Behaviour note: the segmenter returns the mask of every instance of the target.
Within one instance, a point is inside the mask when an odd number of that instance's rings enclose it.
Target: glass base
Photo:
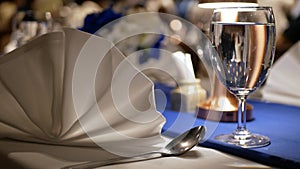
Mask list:
[[[270,144],[270,140],[268,137],[257,134],[253,134],[249,132],[247,130],[245,131],[236,131],[230,134],[226,134],[217,136],[214,138],[219,141],[245,148],[254,148],[266,146]]]

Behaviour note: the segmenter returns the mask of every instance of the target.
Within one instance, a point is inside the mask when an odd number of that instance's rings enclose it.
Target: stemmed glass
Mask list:
[[[219,55],[212,56],[212,64],[218,78],[230,92],[236,96],[239,102],[238,109],[238,124],[236,130],[229,134],[219,135],[214,139],[224,142],[246,148],[260,147],[270,144],[270,140],[268,137],[251,133],[246,127],[246,100],[249,94],[256,90],[265,80],[267,76],[274,59],[275,45],[275,21],[273,12],[271,7],[266,7],[255,6],[251,7],[227,7],[214,9],[211,24],[211,35],[212,43]]]

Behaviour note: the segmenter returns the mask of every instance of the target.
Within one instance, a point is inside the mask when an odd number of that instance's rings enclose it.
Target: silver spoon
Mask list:
[[[62,169],[89,169],[102,166],[114,164],[124,163],[136,161],[146,160],[161,157],[172,156],[176,156],[181,155],[187,152],[199,143],[200,140],[204,137],[206,130],[207,129],[203,126],[199,126],[191,129],[178,136],[172,140],[164,147],[158,151],[145,153],[130,157],[123,157],[111,159],[104,161],[95,161],[87,162],[79,164],[72,165],[61,168]]]

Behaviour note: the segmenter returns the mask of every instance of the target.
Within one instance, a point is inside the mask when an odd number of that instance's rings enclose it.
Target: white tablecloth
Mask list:
[[[10,169],[10,168],[43,169],[58,169],[64,166],[92,160],[100,160],[114,158],[114,155],[106,152],[98,148],[76,147],[41,144],[8,140],[0,140],[0,165]],[[185,168],[190,169],[216,169],[239,168],[273,168],[268,166],[262,165],[251,161],[227,154],[211,149],[200,147],[195,147],[189,152],[181,156],[175,157],[166,157],[150,160],[130,163],[106,166],[100,168],[107,169],[121,168],[124,169],[163,169],[168,168],[177,169],[181,169]]]

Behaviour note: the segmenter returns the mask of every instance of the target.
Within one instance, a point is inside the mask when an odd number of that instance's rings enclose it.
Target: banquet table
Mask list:
[[[100,167],[103,168],[149,168],[153,169],[158,168],[176,168],[180,169],[185,168],[191,169],[208,168],[212,169],[241,168],[300,168],[300,150],[298,146],[300,138],[299,130],[300,126],[297,120],[300,119],[300,107],[281,104],[271,103],[263,101],[252,100],[250,103],[254,105],[254,120],[248,123],[248,126],[251,131],[263,134],[269,136],[271,140],[271,144],[265,147],[253,149],[244,149],[216,142],[213,138],[218,134],[231,132],[236,128],[236,123],[224,123],[214,122],[196,118],[194,114],[183,112],[178,112],[172,111],[168,108],[161,112],[166,120],[162,130],[163,135],[167,141],[173,137],[197,125],[205,125],[207,128],[207,133],[204,141],[183,156],[160,158],[152,160]],[[98,147],[91,147],[49,144],[9,139],[0,139],[0,162],[1,168],[6,168],[53,169],[60,168],[68,165],[95,160],[103,160],[113,158],[117,156],[104,151]],[[70,30],[69,29],[66,33],[66,42],[73,42],[67,46],[76,46],[71,48],[65,48],[73,50],[48,50],[48,48],[59,49],[63,41],[60,34],[55,33],[48,36],[42,37],[22,48],[17,49],[14,54],[14,58],[22,53],[22,60],[24,56],[24,51],[31,49],[36,53],[36,57],[50,58],[54,57],[60,60],[66,53],[66,58],[75,60],[72,56],[77,56],[80,49],[80,45],[78,39],[88,38],[91,36]],[[52,56],[39,55],[43,49],[49,51],[53,51]],[[33,57],[32,53],[27,53],[26,59],[30,58],[38,65],[37,59]],[[21,85],[15,88],[20,89],[25,86],[24,80]],[[93,37],[95,41],[103,43],[103,40]],[[44,42],[46,37],[50,38],[48,43]],[[56,67],[52,70],[61,70]],[[71,74],[72,67],[69,69]],[[35,72],[44,72],[42,71],[32,71]],[[25,95],[32,97],[31,94]],[[45,84],[51,84],[46,81]],[[29,63],[27,66],[32,67]],[[38,98],[46,98],[44,97],[35,97]],[[62,72],[57,73],[62,75]],[[25,89],[23,91],[29,91]]]
[[[270,136],[271,144],[265,147],[259,148],[246,149],[224,144],[214,140],[213,137],[218,134],[231,132],[235,127],[236,123],[228,123],[207,121],[203,119],[196,118],[193,114],[168,110],[162,112],[166,120],[162,133],[167,141],[172,137],[174,137],[192,126],[203,125],[207,126],[207,132],[205,140],[185,155],[177,157],[169,157],[130,163],[105,166],[100,168],[187,168],[261,168],[300,168],[300,150],[298,146],[300,138],[299,131],[299,124],[297,121],[300,117],[300,107],[262,101],[252,100],[250,102],[254,107],[254,113],[255,119],[247,124],[251,131]],[[6,168],[60,168],[69,165],[87,161],[115,157],[111,154],[105,154],[101,149],[84,147],[66,146],[53,145],[5,139],[0,140],[0,150],[1,166],[6,166]]]
[[[87,39],[90,45],[87,45],[94,55],[99,55],[98,51],[104,52],[99,46],[103,47],[107,46],[111,47],[109,43],[98,37],[92,37],[90,40],[90,35],[70,29],[66,29],[64,33],[57,32],[40,37],[2,57],[2,72],[1,81],[5,81],[11,89],[17,90],[12,97],[11,91],[7,89],[7,85],[3,85],[1,98],[6,101],[16,101],[10,98],[14,98],[18,93],[18,98],[24,102],[2,102],[1,120],[5,122],[5,119],[10,121],[1,131],[2,136],[0,140],[0,166],[7,169],[11,168],[48,169],[54,169],[78,163],[89,161],[110,159],[116,156],[98,147],[89,147],[82,145],[58,144],[34,139],[39,133],[35,133],[36,130],[29,130],[31,134],[29,139],[21,139],[24,137],[10,137],[12,132],[16,136],[24,136],[17,130],[9,130],[11,133],[3,130],[18,128],[22,129],[28,127],[26,124],[31,126],[32,120],[27,123],[23,121],[29,117],[34,117],[43,131],[51,130],[52,124],[47,126],[52,119],[59,123],[61,121],[51,117],[60,117],[67,114],[62,114],[59,108],[55,109],[55,116],[43,104],[54,105],[64,103],[66,111],[77,124],[77,116],[72,116],[73,105],[71,96],[73,69],[76,60]],[[192,169],[205,168],[273,168],[268,166],[213,149],[204,147],[201,145],[182,156],[162,158],[147,161],[107,166],[102,168],[181,168],[188,168]],[[171,130],[170,126],[172,122],[174,115],[182,115],[186,117],[194,117],[186,113],[171,112],[167,110],[163,113],[166,120],[165,126],[163,128],[163,135],[167,137],[174,137],[169,133],[178,134],[198,123],[182,123],[190,126],[173,124],[177,130]],[[114,57],[108,57],[111,55],[103,55],[103,57],[108,56],[103,65],[103,70],[113,70],[118,67],[117,64],[122,61],[123,57],[117,50],[113,50]],[[141,76],[135,76],[135,79],[147,94],[152,91],[152,83]],[[98,79],[102,83],[96,87],[102,87],[103,93],[109,85],[109,83],[104,83],[100,75]],[[148,125],[146,129],[158,128],[157,125],[164,121],[160,115],[162,120],[152,124]],[[20,111],[14,109],[15,108],[28,107],[28,112]],[[101,123],[93,116],[88,121],[89,125],[93,119],[96,124]],[[79,126],[75,132],[79,133],[83,132]],[[58,97],[52,98],[52,93],[56,93]],[[105,79],[110,77],[112,74],[106,74]],[[101,106],[109,106],[109,104],[101,104]],[[3,139],[8,137],[16,140]],[[153,112],[157,113],[154,106],[153,107]],[[48,75],[53,75],[53,79],[51,79]],[[44,85],[37,85],[42,81]],[[65,94],[61,91],[66,88]],[[32,78],[27,78],[29,73]],[[97,46],[91,44],[103,44]],[[89,52],[87,56],[92,56]],[[136,100],[140,101],[139,96]],[[114,67],[111,63],[116,64]],[[91,67],[90,63],[87,67]],[[107,99],[103,101],[111,101]],[[147,130],[141,130],[145,131],[152,132]]]

